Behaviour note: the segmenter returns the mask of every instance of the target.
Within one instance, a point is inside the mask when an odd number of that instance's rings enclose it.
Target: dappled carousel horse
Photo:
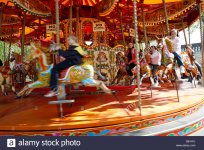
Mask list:
[[[28,76],[30,80],[31,79],[33,81],[35,81],[37,78],[37,73],[36,64],[36,60],[34,60],[36,59],[32,60],[29,62],[23,62],[23,63],[25,70],[25,76]]]
[[[0,67],[0,84],[3,95],[7,95],[7,92],[5,91],[5,87],[11,87],[11,88],[15,95],[16,93],[16,92],[13,81],[12,80],[12,72],[9,66],[9,61],[6,61],[3,66]]]
[[[118,67],[119,68],[115,77],[111,83],[112,84],[114,84],[116,81],[116,84],[119,84],[120,80],[123,79],[127,74],[128,76],[126,68],[126,58],[123,54],[122,52],[118,52],[116,55],[116,64]]]
[[[185,52],[181,52],[181,57],[184,63],[184,68],[185,66],[186,72],[184,74],[187,78],[188,76],[189,81],[192,82],[192,79],[195,78],[198,80],[199,78],[196,77],[200,75],[199,74],[197,66],[192,64],[191,63],[189,54]],[[172,60],[173,61],[169,61],[169,62],[166,66],[166,68],[163,74],[163,76],[167,76],[171,81],[176,79],[177,77],[176,72],[174,68],[174,65],[177,65],[173,63],[176,63]]]
[[[191,56],[192,54],[186,52],[182,52],[181,55],[182,58],[184,62],[184,66],[185,68],[189,74],[189,80],[191,83],[193,78],[194,78],[198,80],[199,81],[201,77],[200,73],[199,72],[198,68],[195,63],[192,62],[190,58],[193,56]]]
[[[66,84],[71,85],[80,83],[86,86],[95,86],[100,88],[106,93],[110,94],[113,92],[108,88],[107,88],[105,84],[101,81],[97,80],[94,79],[94,69],[92,65],[86,64],[85,63],[81,65],[76,65],[69,68],[65,71],[65,76],[58,80],[59,84],[58,87],[63,84]],[[48,64],[47,62],[47,58],[44,52],[38,47],[38,48],[32,45],[32,49],[27,59],[32,59],[36,58],[41,70],[38,75],[38,80],[33,83],[26,85],[17,95],[17,97],[23,97],[29,95],[32,90],[36,88],[40,88],[44,87],[49,86],[50,77],[51,73],[51,69],[53,68],[53,64]],[[60,88],[57,89],[60,90]]]
[[[24,62],[22,56],[19,54],[15,52],[12,52],[12,56],[11,56],[10,60],[13,61],[15,60],[12,72],[13,72],[14,75],[13,76],[14,80],[18,82],[24,82],[26,81],[26,77],[28,74],[28,77],[34,81],[36,77],[37,72],[36,69],[36,64],[34,60],[32,60],[29,62]]]
[[[142,58],[140,61],[140,81],[139,82],[141,86],[142,82],[145,78],[149,78],[151,82],[152,85],[153,83],[153,82],[150,77],[151,77],[151,69],[145,58]],[[137,75],[137,66],[135,66],[132,70],[134,77],[135,75],[134,79],[136,79]]]
[[[197,80],[201,79],[202,75],[202,71],[201,66],[199,63],[199,62],[196,61],[196,57],[195,56],[194,51],[189,45],[186,47],[186,51],[190,59],[191,64],[194,66],[196,66],[196,67],[198,71]]]
[[[139,82],[140,82],[140,86],[141,85],[143,80],[145,79],[149,79],[149,80],[153,86],[157,84],[155,83],[161,82],[159,83],[171,82],[168,79],[168,78],[162,76],[166,68],[166,67],[162,65],[158,67],[158,68],[154,75],[152,74],[151,67],[149,64],[151,64],[151,57],[150,52],[146,52],[146,53],[142,59],[141,57],[140,64],[140,68],[141,78]],[[133,70],[134,71],[134,75],[138,74],[137,73],[137,71],[135,67]],[[156,76],[159,78],[155,79],[152,77],[154,77]]]
[[[12,52],[11,56],[10,61],[14,61],[13,71],[12,69],[13,74],[15,74],[13,77],[15,81],[20,82],[24,82],[25,76],[25,69],[23,65],[23,60],[21,59],[23,59],[21,55],[15,52]]]
[[[151,73],[151,69],[149,65],[150,61],[150,57],[147,52],[144,58],[141,58],[140,63],[140,76],[141,74],[139,83],[142,84],[142,82],[145,78],[149,78],[149,79],[153,85],[154,82],[152,78],[151,79],[152,74]],[[118,54],[117,52],[116,59],[116,63],[119,67],[118,71],[116,76],[112,82],[112,84],[114,84],[116,80],[117,81],[116,83],[118,84],[122,78],[123,79],[127,74],[128,76],[126,69],[125,59],[124,55],[120,52]],[[134,76],[133,80],[136,79],[137,75],[137,67],[134,67],[132,70]],[[164,68],[160,68],[163,70],[164,70]],[[160,70],[159,68],[158,72],[158,74]],[[166,79],[161,79],[164,80]]]

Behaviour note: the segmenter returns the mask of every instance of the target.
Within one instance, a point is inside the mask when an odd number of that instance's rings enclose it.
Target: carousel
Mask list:
[[[204,117],[202,116],[204,100],[204,77],[204,56],[203,41],[204,1],[190,0],[74,0],[11,0],[0,0],[0,58],[3,63],[0,67],[0,83],[1,87],[0,106],[0,135],[33,135],[56,136],[106,136],[119,135],[126,136],[130,135],[179,136],[193,135],[204,127]],[[191,44],[191,40],[187,38],[186,29],[196,22],[200,20],[201,42],[202,61],[197,61],[191,48],[181,52],[181,56],[185,68],[184,77],[180,75],[179,68],[176,62],[165,54],[164,41],[169,52],[173,52],[172,44],[166,37],[170,36],[170,31],[175,28],[184,35],[186,46]],[[71,35],[77,36],[79,44],[85,52],[82,65],[73,66],[60,72],[58,82],[58,96],[47,99],[44,94],[50,90],[49,85],[51,73],[53,66],[63,61],[56,53],[56,46],[60,46],[65,52],[69,45],[67,38]],[[161,55],[161,65],[154,74],[150,67],[151,60],[148,41],[157,40],[158,45],[155,45]],[[133,43],[136,50],[135,57],[135,67],[131,70],[133,78],[129,77],[127,69],[128,65],[127,58],[128,43]]]

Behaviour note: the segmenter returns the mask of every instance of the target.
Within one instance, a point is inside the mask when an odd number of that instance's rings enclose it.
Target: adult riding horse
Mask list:
[[[118,54],[117,52],[116,59],[116,63],[119,67],[118,71],[116,76],[112,82],[112,84],[114,84],[116,80],[117,81],[116,83],[118,84],[122,78],[123,79],[127,74],[128,76],[126,69],[127,66],[125,62],[125,57],[120,51]],[[152,74],[151,73],[151,69],[148,63],[150,61],[150,57],[149,57],[148,53],[147,53],[144,58],[141,58],[140,63],[140,70],[141,78],[139,82],[140,82],[141,85],[143,80],[143,79],[148,78],[150,78]],[[136,77],[137,71],[137,67],[134,67],[132,70],[134,76],[133,81]],[[151,78],[150,80],[152,83],[153,85],[153,82]]]
[[[88,64],[83,64],[81,65],[76,65],[71,67],[66,71],[65,72],[65,76],[58,80],[60,84],[59,86],[62,84],[66,84],[71,85],[81,83],[86,86],[95,86],[100,88],[106,93],[110,94],[113,92],[108,88],[107,88],[105,84],[101,81],[97,80],[94,79],[94,67]],[[47,62],[47,58],[45,54],[41,49],[39,46],[38,48],[33,45],[32,44],[32,48],[33,48],[27,58],[28,59],[32,59],[36,58],[38,63],[39,63],[40,69],[41,70],[38,75],[38,80],[33,83],[26,85],[17,95],[17,97],[21,97],[29,95],[32,90],[36,88],[39,88],[49,86],[49,85],[51,70],[53,66],[53,64],[48,64]],[[60,90],[60,88],[57,89]]]

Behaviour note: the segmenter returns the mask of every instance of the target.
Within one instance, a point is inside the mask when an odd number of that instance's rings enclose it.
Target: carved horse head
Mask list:
[[[47,70],[49,66],[47,62],[47,58],[46,54],[42,51],[40,47],[36,47],[33,43],[31,46],[32,48],[30,52],[26,57],[26,61],[30,62],[31,60],[36,59],[37,59],[37,61],[39,64],[41,70],[43,71]]]

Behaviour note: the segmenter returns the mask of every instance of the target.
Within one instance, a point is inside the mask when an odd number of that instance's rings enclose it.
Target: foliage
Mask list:
[[[190,34],[192,34],[195,30],[200,29],[200,20],[198,19],[197,21],[190,26]]]
[[[10,51],[10,55],[13,51],[19,53],[20,55],[21,52],[21,48],[16,44],[18,43],[14,44],[11,44],[11,49],[10,47],[10,43],[5,42],[1,41],[0,42],[0,59],[4,61],[8,58],[9,51]],[[25,55],[29,52],[30,48],[30,46],[25,46]],[[4,58],[4,51],[5,49],[5,54],[6,58]]]

